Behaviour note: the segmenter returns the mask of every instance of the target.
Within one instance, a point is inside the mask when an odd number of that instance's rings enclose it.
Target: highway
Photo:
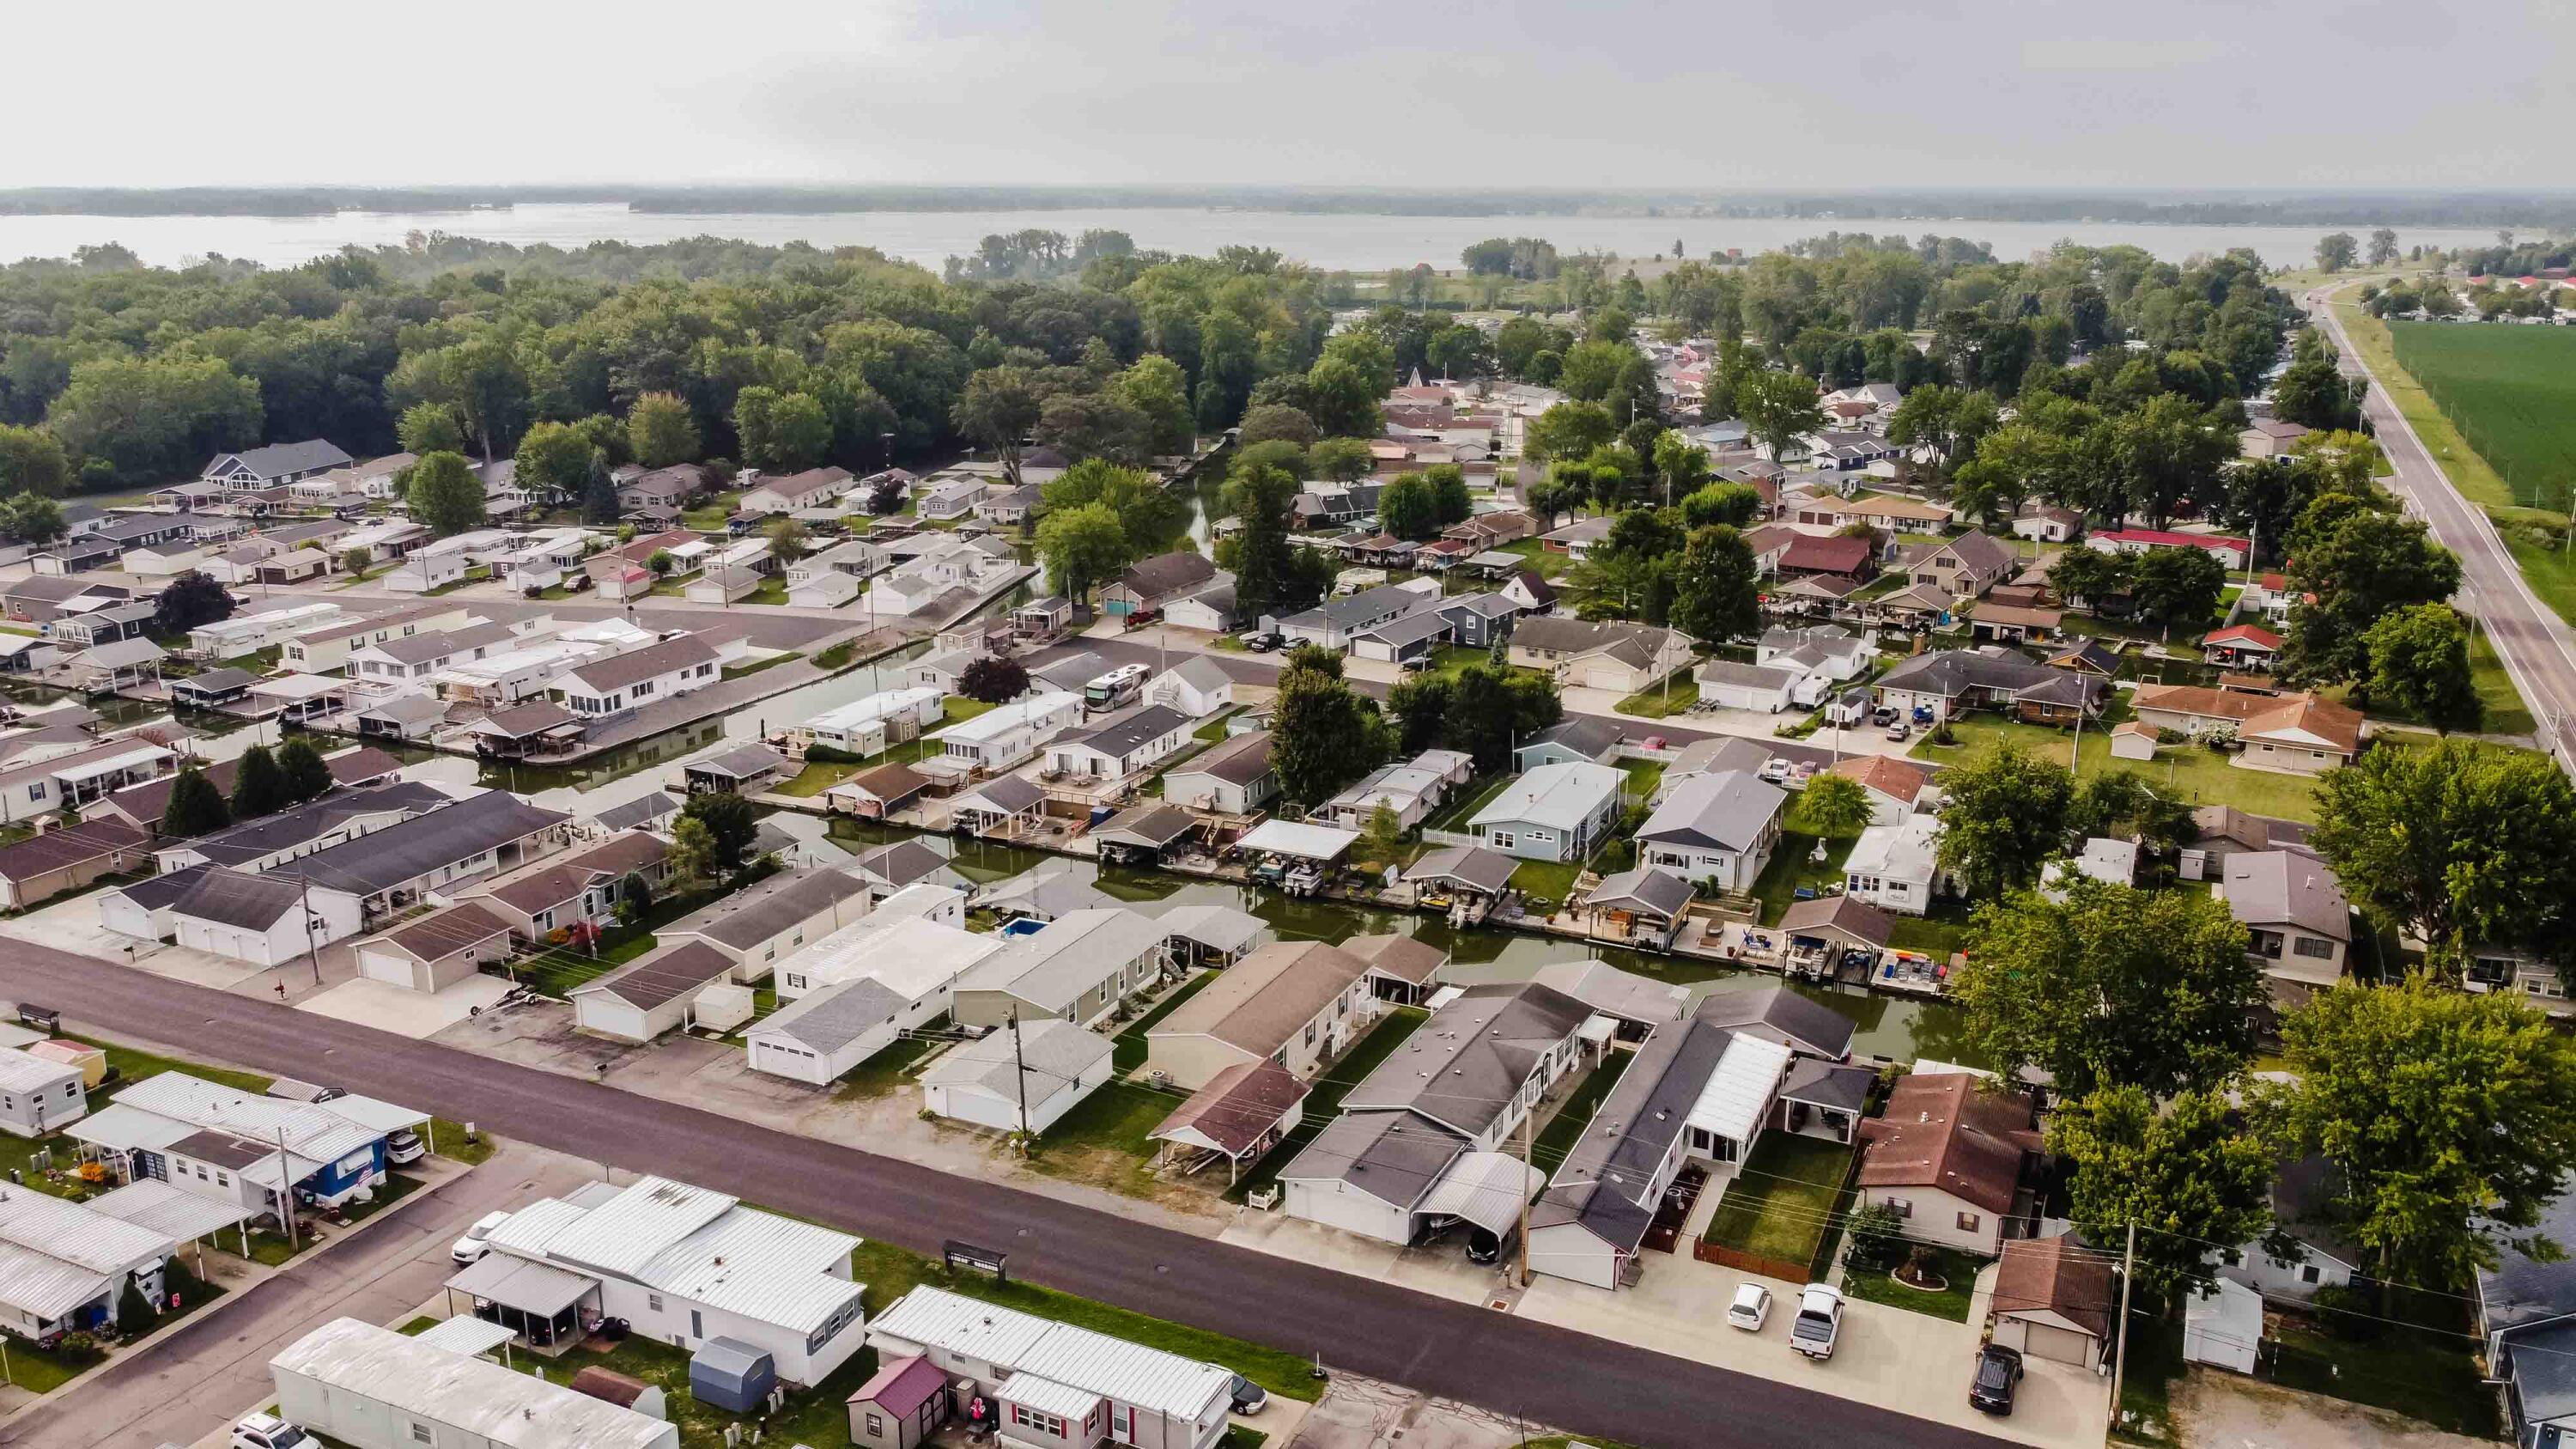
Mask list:
[[[2576,652],[2576,633],[2528,587],[2515,558],[2482,508],[2468,501],[2449,480],[2395,404],[2383,379],[2372,373],[2327,300],[2333,286],[2308,291],[2304,304],[2340,351],[2344,368],[2370,380],[2364,410],[2395,473],[2384,481],[2415,516],[2425,521],[2435,539],[2460,557],[2464,576],[2458,604],[2478,620],[2538,723],[2540,745],[2576,774]]]
[[[1764,1377],[1739,1374],[1126,1219],[1115,1214],[739,1122],[705,1111],[463,1052],[11,939],[0,939],[0,996],[46,1005],[107,1035],[183,1047],[277,1074],[338,1081],[515,1139],[619,1167],[716,1186],[761,1204],[924,1253],[953,1238],[1007,1251],[1015,1277],[1198,1327],[1320,1358],[1322,1363],[1569,1430],[1670,1449],[1964,1449],[2003,1441]],[[1835,1371],[1802,1363],[1783,1365],[1783,1375]],[[1956,1383],[1923,1386],[1926,1392],[1960,1393]],[[1707,1332],[1728,1332],[1713,1314]]]

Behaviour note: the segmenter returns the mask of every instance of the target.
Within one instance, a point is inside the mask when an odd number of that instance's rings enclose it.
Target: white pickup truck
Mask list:
[[[1824,1284],[1810,1284],[1801,1293],[1797,1314],[1792,1324],[1790,1346],[1796,1351],[1818,1361],[1829,1360],[1835,1351],[1845,1299],[1838,1290]]]

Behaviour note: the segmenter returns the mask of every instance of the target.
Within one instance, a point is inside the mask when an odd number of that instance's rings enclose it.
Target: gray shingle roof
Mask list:
[[[1679,782],[1654,810],[1637,834],[1639,841],[1710,846],[1741,852],[1752,848],[1785,808],[1786,792],[1752,774],[1732,770],[1714,774],[1696,775]]]
[[[290,868],[310,876],[314,883],[364,895],[383,890],[569,820],[569,814],[539,808],[501,789],[481,794],[294,861]]]
[[[169,903],[173,914],[227,926],[265,932],[298,907],[304,894],[297,882],[276,876],[226,869],[212,869],[197,877],[191,886]]]
[[[1592,1013],[1584,1004],[1542,985],[1473,986],[1430,1018],[1345,1097],[1345,1109],[1406,1109],[1470,1135],[1480,1132],[1500,1115],[1545,1052],[1566,1038]]]
[[[1703,999],[1694,1016],[1711,1024],[1749,1032],[1780,1043],[1802,1053],[1838,1061],[1847,1055],[1856,1029],[1851,1019],[1783,985],[1774,984],[1739,990],[1715,992]]]
[[[734,968],[732,959],[702,941],[690,940],[656,950],[594,981],[572,989],[571,995],[578,996],[595,992],[610,995],[640,1009],[649,1010],[725,977]]]
[[[1642,1239],[1661,1200],[1654,1176],[1724,1055],[1732,1033],[1695,1021],[1655,1032],[1639,1050],[1563,1160],[1553,1183],[1529,1210],[1532,1230],[1577,1222],[1612,1245],[1633,1249]]]
[[[354,817],[398,811],[418,814],[447,808],[451,802],[445,792],[423,782],[397,781],[382,785],[334,792],[291,809],[231,826],[191,842],[189,848],[217,864],[232,864],[256,859],[309,842],[343,826]]]
[[[753,1034],[779,1034],[814,1052],[829,1055],[896,1016],[911,1003],[873,976],[828,986],[785,1006],[760,1023]]]
[[[319,438],[289,443],[273,444],[227,455],[247,466],[259,477],[274,478],[289,474],[351,465],[355,461],[336,445]]]
[[[843,871],[828,868],[783,871],[688,915],[660,932],[665,938],[696,934],[736,950],[747,950],[846,899],[866,891],[866,883]]]
[[[1156,704],[1134,708],[1091,727],[1066,731],[1055,738],[1054,745],[1082,744],[1114,759],[1121,759],[1148,743],[1189,725],[1189,718],[1168,706]]]
[[[1556,745],[1589,759],[1597,759],[1625,738],[1625,728],[1616,721],[1593,715],[1569,715],[1557,724],[1539,732],[1521,743],[1523,749],[1540,745]]]
[[[718,653],[699,636],[684,634],[631,652],[581,666],[567,675],[594,690],[615,690],[685,668],[716,661]]]

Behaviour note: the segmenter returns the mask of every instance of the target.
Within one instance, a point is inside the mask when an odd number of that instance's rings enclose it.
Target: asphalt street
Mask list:
[[[1011,1272],[1028,1281],[1321,1359],[1321,1363],[1575,1431],[1671,1449],[1942,1449],[2002,1441],[1795,1386],[1798,1375],[1834,1373],[1834,1364],[1783,1363],[1779,1379],[1738,1374],[1168,1230],[1081,1206],[730,1120],[706,1112],[16,941],[0,939],[0,994],[49,1006],[106,1034],[189,1048],[253,1068],[350,1086],[544,1148],[735,1191],[752,1201],[925,1253],[955,1238],[1009,1253]],[[239,1331],[219,1314],[207,1333],[227,1337]],[[1922,1386],[1927,1393],[1963,1393],[1960,1381]],[[45,1435],[17,1443],[94,1443]]]
[[[2341,319],[2326,302],[2331,286],[2307,293],[2309,310],[2331,336],[2347,369],[2370,379],[2365,411],[2396,474],[2384,481],[2426,523],[2435,539],[2460,557],[2463,571],[2462,606],[2478,620],[2538,722],[2541,743],[2567,768],[2576,772],[2576,743],[2569,731],[2576,723],[2576,640],[2565,621],[2537,598],[2524,579],[2519,566],[2483,509],[2467,501],[2448,479],[2347,336]]]

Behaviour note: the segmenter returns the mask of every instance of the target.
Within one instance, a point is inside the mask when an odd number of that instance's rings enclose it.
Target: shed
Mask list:
[[[2127,721],[2116,726],[2111,730],[2110,752],[2115,758],[2131,760],[2153,760],[2158,746],[2161,733],[2153,726],[2137,721]]]
[[[2254,1373],[2264,1321],[2263,1299],[2257,1289],[2223,1276],[2215,1280],[2211,1296],[2192,1295],[2185,1304],[2184,1361],[2205,1364],[2249,1375]]]
[[[852,1443],[865,1449],[913,1449],[946,1422],[949,1406],[946,1374],[925,1355],[917,1354],[890,1360],[848,1400],[849,1432]]]
[[[702,1403],[737,1414],[760,1411],[779,1380],[770,1354],[729,1336],[707,1339],[690,1359],[690,1394]]]

